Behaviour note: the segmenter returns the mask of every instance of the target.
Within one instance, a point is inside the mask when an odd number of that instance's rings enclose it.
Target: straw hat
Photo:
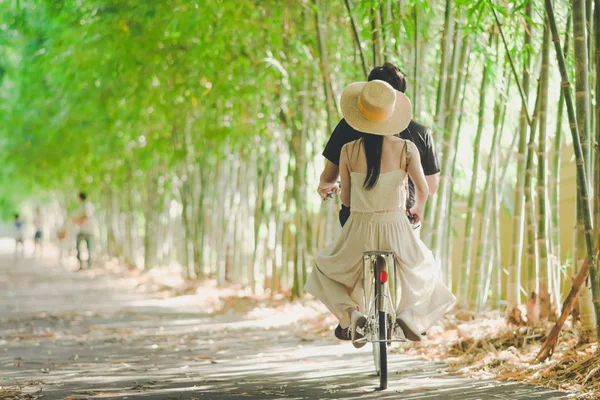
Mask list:
[[[388,83],[380,80],[375,80],[367,82],[358,82],[348,85],[342,92],[340,104],[343,115],[347,123],[353,128],[360,132],[384,136],[393,135],[401,132],[407,128],[412,117],[412,109],[410,101],[407,96],[396,90]]]

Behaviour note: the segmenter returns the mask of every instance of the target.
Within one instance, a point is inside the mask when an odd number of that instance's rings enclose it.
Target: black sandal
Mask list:
[[[347,328],[343,328],[338,324],[334,331],[335,337],[339,339],[340,340],[347,341],[351,341],[351,335],[349,327]]]

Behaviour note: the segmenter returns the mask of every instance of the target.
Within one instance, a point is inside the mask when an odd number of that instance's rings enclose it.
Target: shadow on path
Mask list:
[[[315,339],[296,334],[295,327],[276,315],[263,318],[250,318],[233,314],[217,316],[203,313],[203,305],[194,301],[194,297],[160,300],[138,290],[135,281],[94,275],[93,271],[75,274],[45,260],[40,261],[24,260],[16,263],[6,252],[0,257],[0,386],[19,386],[24,392],[42,394],[44,399],[128,398],[133,399],[388,399],[549,399],[566,398],[564,393],[511,382],[480,381],[453,376],[443,372],[444,365],[396,354],[389,356],[389,389],[383,392],[374,390],[379,380],[375,375],[369,346],[357,351],[348,343],[341,344],[334,339]],[[6,242],[0,241],[0,251],[6,250]]]

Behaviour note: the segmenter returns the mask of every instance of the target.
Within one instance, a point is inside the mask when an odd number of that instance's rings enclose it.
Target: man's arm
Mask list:
[[[349,208],[351,207],[350,200],[351,197],[350,194],[351,189],[350,172],[348,160],[348,143],[342,147],[340,159],[340,165],[338,169],[340,173],[340,177],[342,188],[341,190],[340,199],[343,205]]]
[[[339,167],[335,164],[328,160],[326,160],[325,166],[321,174],[318,188],[318,192],[321,197],[324,198],[330,193],[337,193],[339,190],[337,183],[339,175]]]
[[[339,193],[339,188],[337,184],[340,170],[339,167],[341,150],[343,146],[347,141],[350,128],[343,118],[335,128],[328,141],[323,152],[326,162],[324,169],[321,174],[320,179],[319,186],[317,190],[320,196],[325,200],[328,198],[327,196],[333,193]]]
[[[427,200],[430,190],[427,186],[427,181],[422,169],[420,154],[417,147],[412,142],[408,141],[404,144],[408,147],[414,161],[408,164],[408,174],[414,185],[415,189],[415,203],[409,211],[415,218],[415,222],[419,222],[422,216],[425,204]]]
[[[424,136],[425,146],[425,151],[421,160],[425,176],[425,179],[429,187],[428,194],[432,195],[436,193],[439,185],[440,173],[440,167],[432,136],[431,130],[427,130]]]
[[[439,184],[440,177],[440,173],[438,171],[438,173],[431,175],[425,175],[425,179],[428,185],[429,189],[429,195],[434,195],[437,191]]]

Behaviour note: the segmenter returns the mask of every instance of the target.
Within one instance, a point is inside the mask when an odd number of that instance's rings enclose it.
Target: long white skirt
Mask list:
[[[337,239],[316,255],[314,268],[307,281],[305,290],[320,300],[339,320],[342,327],[348,327],[350,323],[346,310],[353,307],[365,312],[362,278],[362,258],[364,252],[380,250],[395,252],[396,270],[399,288],[400,298],[397,304],[396,314],[418,333],[424,332],[452,308],[456,300],[450,290],[443,284],[440,267],[434,258],[432,253],[413,231],[412,226],[406,217],[403,209],[394,212],[378,213],[352,212]]]

